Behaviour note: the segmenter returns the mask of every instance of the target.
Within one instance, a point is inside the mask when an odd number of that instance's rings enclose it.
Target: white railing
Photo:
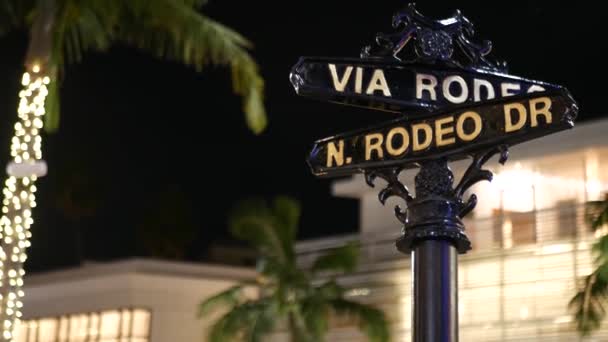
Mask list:
[[[499,253],[529,248],[536,249],[546,245],[552,245],[560,241],[586,241],[594,236],[585,223],[585,210],[583,205],[574,205],[566,208],[541,210],[522,213],[499,213],[494,217],[489,217],[477,219],[465,219],[466,232],[474,249],[466,254],[472,256],[481,253]],[[357,242],[361,246],[361,265],[374,264],[379,262],[403,260],[408,257],[396,251],[395,242],[400,234],[400,227],[396,224],[394,233],[356,234],[337,236],[299,242],[296,248],[300,265],[308,265],[319,255],[350,242]]]

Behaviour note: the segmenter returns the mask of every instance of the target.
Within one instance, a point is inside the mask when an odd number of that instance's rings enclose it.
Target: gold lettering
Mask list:
[[[413,151],[417,151],[425,149],[429,147],[432,141],[432,128],[429,124],[423,123],[418,123],[420,124],[415,124],[411,126],[413,138]],[[419,134],[420,130],[424,130],[425,140],[422,142],[420,142],[420,136]]]
[[[530,110],[531,126],[534,127],[538,126],[537,116],[540,114],[544,116],[547,124],[552,123],[552,114],[549,110],[552,103],[550,97],[543,97],[536,99],[530,100]],[[544,105],[540,109],[536,105],[540,103]]]
[[[466,141],[471,141],[475,139],[480,133],[482,129],[482,120],[479,114],[473,111],[468,111],[459,116],[457,121],[456,130],[457,135],[461,140]],[[472,119],[474,124],[474,130],[470,133],[466,133],[464,130],[464,124],[467,119]]]
[[[503,106],[505,118],[505,132],[512,132],[521,129],[524,125],[527,119],[527,112],[525,106],[520,103],[510,103]],[[518,121],[515,123],[512,122],[512,118],[511,114],[515,109],[518,114]]]
[[[455,143],[455,137],[444,139],[444,135],[449,134],[454,132],[454,126],[444,127],[442,126],[445,124],[451,123],[455,120],[453,116],[449,116],[435,121],[435,137],[437,146],[443,146],[453,144]]]
[[[332,167],[335,160],[336,166],[342,166],[344,162],[344,140],[339,140],[338,143],[338,148],[333,141],[327,144],[327,161],[326,163],[327,167]]]
[[[334,87],[336,91],[340,92],[344,92],[345,88],[347,84],[353,69],[353,67],[348,65],[343,76],[341,80],[339,78],[337,71],[336,65],[334,64],[329,64],[329,67],[333,82]]]
[[[389,89],[384,73],[382,69],[376,69],[373,74],[370,82],[366,91],[366,94],[371,95],[377,90],[381,90],[386,97],[391,97],[390,89]]]
[[[371,153],[375,150],[379,159],[383,159],[383,152],[382,147],[383,139],[383,135],[379,133],[370,134],[365,136],[365,159],[366,161],[371,159]]]
[[[393,156],[397,156],[400,155],[406,151],[409,145],[409,134],[404,127],[395,127],[388,132],[386,140],[386,149],[389,154]],[[401,147],[396,148],[393,144],[393,139],[395,135],[401,135],[402,139]]]

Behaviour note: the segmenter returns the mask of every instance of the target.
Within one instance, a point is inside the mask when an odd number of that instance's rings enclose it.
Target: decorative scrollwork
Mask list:
[[[471,194],[466,203],[462,201],[462,196],[464,192],[478,182],[485,180],[490,182],[493,178],[493,175],[491,171],[483,169],[483,165],[492,157],[496,154],[500,152],[499,163],[504,164],[508,158],[508,147],[505,145],[501,145],[482,152],[478,153],[473,156],[473,161],[464,174],[459,183],[454,190],[453,196],[460,202],[462,206],[459,215],[460,219],[464,217],[473,210],[477,203],[477,198],[475,194]]]
[[[570,103],[571,103],[562,119],[562,121],[567,123],[570,127],[574,127],[574,121],[578,114],[579,110],[579,108],[576,102],[569,93],[568,96],[570,99]]]
[[[361,58],[394,58],[401,61],[412,61],[430,63],[441,62],[459,67],[484,68],[502,72],[507,72],[506,62],[491,62],[485,57],[490,53],[492,46],[491,41],[485,40],[480,43],[475,43],[471,39],[475,34],[473,24],[458,9],[452,17],[441,20],[433,20],[424,16],[416,10],[415,3],[410,3],[405,10],[394,15],[392,25],[398,31],[394,33],[378,33],[375,40],[377,46],[366,46],[361,53]],[[403,60],[400,56],[402,51],[410,41],[414,41],[414,50],[416,58],[409,60]],[[464,58],[456,58],[455,51],[456,47]]]
[[[376,178],[380,177],[388,183],[378,194],[379,201],[384,205],[387,199],[394,196],[403,199],[407,205],[407,210],[403,210],[398,204],[394,209],[397,219],[404,224],[403,233],[397,243],[398,249],[406,253],[412,250],[418,241],[428,239],[441,239],[451,241],[460,253],[464,253],[471,248],[471,244],[465,233],[461,219],[471,212],[478,202],[475,194],[471,194],[465,203],[462,198],[466,191],[478,182],[484,180],[491,181],[493,177],[491,171],[482,168],[495,154],[500,154],[499,161],[502,165],[508,160],[508,149],[506,145],[501,145],[477,153],[472,156],[472,162],[457,185],[453,188],[454,176],[448,165],[448,160],[444,158],[429,160],[420,163],[420,172],[415,176],[416,196],[412,196],[407,188],[400,181],[398,177],[403,168],[399,167],[376,169],[365,171],[365,180],[369,186],[374,187]]]
[[[375,187],[374,183],[376,178],[379,177],[385,180],[388,184],[378,193],[378,199],[384,206],[387,199],[391,197],[398,197],[404,200],[406,204],[413,200],[413,198],[406,186],[401,183],[398,178],[398,177],[403,168],[388,168],[384,169],[376,169],[365,172],[365,179],[367,184],[371,187]],[[407,222],[407,212],[398,205],[396,205],[394,209],[395,215],[400,222],[405,223]]]

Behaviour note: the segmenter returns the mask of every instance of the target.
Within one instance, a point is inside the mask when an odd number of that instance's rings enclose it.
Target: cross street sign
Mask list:
[[[338,135],[317,141],[308,159],[312,172],[318,176],[342,176],[377,168],[400,165],[405,165],[446,156],[452,159],[458,159],[491,146],[504,145],[509,146],[559,131],[571,128],[578,109],[571,96],[565,89],[526,94],[488,101],[472,105],[461,106],[417,117],[406,116],[377,126],[353,132]]]

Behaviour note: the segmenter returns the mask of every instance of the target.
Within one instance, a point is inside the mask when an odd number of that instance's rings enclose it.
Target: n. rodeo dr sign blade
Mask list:
[[[536,92],[562,89],[561,86],[504,74],[495,70],[467,69],[439,65],[431,66],[418,63],[406,63],[395,60],[302,57],[292,69],[290,80],[296,91],[300,95],[326,101],[398,113],[440,109],[455,105],[478,102],[516,95]]]
[[[309,157],[308,162],[314,174],[320,176],[334,176],[347,175],[375,168],[404,165],[442,157],[458,159],[479,150],[493,146],[504,145],[509,146],[573,127],[573,121],[579,109],[566,89],[527,94],[470,105],[430,114],[417,118],[406,117],[363,130],[342,134],[317,141]]]

